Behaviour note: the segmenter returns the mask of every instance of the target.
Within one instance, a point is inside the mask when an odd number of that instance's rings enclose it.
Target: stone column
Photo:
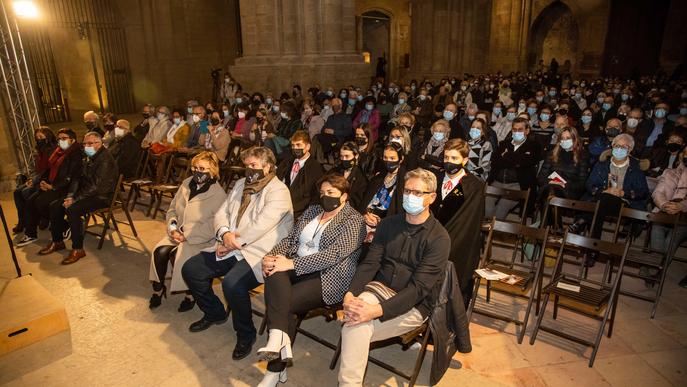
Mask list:
[[[353,1],[345,0],[240,0],[240,5],[243,54],[230,69],[232,76],[248,91],[270,92],[276,94],[291,90],[291,85],[300,84],[303,90],[315,84],[325,88],[329,86],[336,88],[351,84],[365,86],[369,84],[371,71],[370,65],[365,63],[360,53],[356,52],[356,32],[355,5]]]

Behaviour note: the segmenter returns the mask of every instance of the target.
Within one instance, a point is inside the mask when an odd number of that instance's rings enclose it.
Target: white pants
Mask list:
[[[341,334],[341,360],[338,378],[339,387],[362,386],[368,359],[370,343],[396,337],[411,331],[421,325],[424,320],[421,314],[415,307],[406,313],[383,323],[377,319],[350,327],[343,326]],[[379,304],[378,300],[372,293],[364,292],[358,297],[371,304]]]

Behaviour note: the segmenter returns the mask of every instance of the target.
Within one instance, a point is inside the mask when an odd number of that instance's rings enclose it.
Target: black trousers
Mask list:
[[[165,245],[161,246],[154,250],[153,254],[155,267],[159,282],[153,282],[153,290],[158,291],[162,290],[162,286],[165,282],[165,277],[167,273],[168,267],[170,263],[174,265],[175,258],[177,250],[177,245]]]
[[[63,242],[63,233],[67,227],[71,228],[72,249],[82,249],[84,237],[84,226],[82,218],[85,214],[95,210],[107,207],[109,204],[107,200],[95,197],[81,199],[76,201],[69,207],[65,209],[62,201],[58,200],[53,201],[50,205],[50,226],[53,242]],[[65,214],[67,218],[65,222]]]
[[[45,191],[39,190],[33,193],[26,201],[24,222],[25,232],[25,236],[36,237],[37,235],[37,228],[39,223],[42,218],[47,218],[48,216],[51,203],[56,202],[62,204],[64,197],[64,193],[57,191]]]
[[[602,193],[599,198],[599,206],[594,224],[591,225],[590,238],[600,239],[603,229],[604,220],[609,216],[618,216],[622,205],[624,202],[621,198],[607,193]]]
[[[35,193],[39,190],[36,186],[29,187],[24,185],[15,189],[13,195],[15,206],[17,212],[18,218],[18,225],[23,227],[26,223],[26,208],[28,200],[31,195]]]
[[[298,277],[294,270],[286,272],[276,272],[265,279],[265,295],[267,325],[268,329],[278,329],[288,333],[292,343],[296,333],[296,316],[326,305],[322,298],[322,284],[319,271]],[[272,372],[280,372],[284,370],[287,364],[277,359],[269,362],[267,369]]]

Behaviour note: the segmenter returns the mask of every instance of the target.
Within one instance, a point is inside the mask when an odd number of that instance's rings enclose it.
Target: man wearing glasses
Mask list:
[[[444,277],[450,249],[450,239],[446,230],[430,212],[429,207],[436,199],[437,182],[435,174],[419,168],[406,173],[403,194],[403,206],[405,213],[387,217],[380,222],[366,257],[359,266],[343,302],[345,323],[342,332],[341,362],[338,380],[340,386],[361,386],[366,368],[370,342],[379,341],[398,336],[417,328],[430,314],[434,289],[440,286]]]
[[[108,150],[103,145],[101,136],[96,132],[88,132],[84,137],[84,152],[86,156],[83,160],[82,172],[80,177],[72,181],[64,201],[54,201],[50,206],[50,228],[52,236],[52,243],[47,247],[39,252],[40,256],[65,249],[63,232],[67,229],[71,229],[72,251],[61,263],[65,265],[75,263],[86,255],[83,246],[84,234],[82,216],[92,211],[109,206],[119,174],[118,168],[115,160]],[[64,220],[66,214],[67,221]]]

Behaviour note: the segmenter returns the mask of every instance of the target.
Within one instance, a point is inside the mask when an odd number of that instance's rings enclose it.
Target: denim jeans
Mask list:
[[[651,229],[651,240],[650,244],[652,249],[663,252],[667,251],[671,231],[672,233],[672,227],[668,227],[657,225],[653,225]],[[673,253],[683,241],[687,240],[687,226],[678,226],[675,236],[675,240],[673,246]]]
[[[260,284],[253,274],[251,266],[244,260],[237,261],[234,257],[217,262],[215,252],[203,252],[190,258],[182,268],[182,275],[199,307],[204,313],[204,319],[211,321],[218,321],[224,319],[227,313],[221,301],[215,294],[212,288],[213,278],[223,276],[222,287],[225,298],[231,311],[233,327],[237,334],[237,340],[241,342],[250,342],[256,337],[256,331],[252,318],[252,306],[249,292]]]

